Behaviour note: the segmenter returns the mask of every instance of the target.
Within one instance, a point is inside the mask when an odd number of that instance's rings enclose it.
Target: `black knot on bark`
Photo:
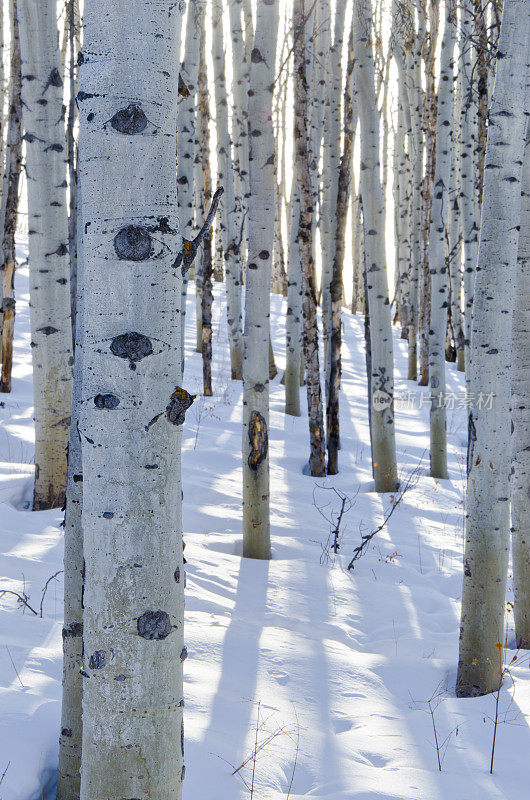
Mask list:
[[[118,407],[120,403],[120,399],[116,395],[112,394],[99,394],[94,397],[94,405],[99,409],[107,409],[112,410]]]
[[[111,341],[110,350],[115,356],[129,360],[131,369],[136,369],[136,363],[146,357],[151,355],[153,351],[151,340],[145,335],[135,332],[130,332],[116,337]]]
[[[264,60],[259,49],[258,48],[254,48],[251,53],[251,59],[252,63],[260,63]]]
[[[127,108],[117,111],[111,119],[110,123],[113,129],[122,134],[129,135],[134,135],[142,133],[146,129],[148,122],[146,115],[139,105],[132,103]]]
[[[249,426],[249,442],[251,449],[248,459],[248,463],[251,469],[256,471],[267,455],[268,451],[268,433],[266,421],[262,415],[256,411],[252,411]]]
[[[90,669],[100,669],[104,667],[106,663],[106,651],[101,650],[97,650],[89,657],[89,665]]]
[[[129,225],[120,229],[114,238],[114,249],[116,254],[120,260],[128,260],[137,262],[146,260],[150,258],[153,250],[152,243],[152,238],[148,230],[141,226]]]
[[[172,628],[169,616],[165,611],[159,610],[155,612],[151,611],[147,611],[138,618],[137,625],[138,636],[148,640],[159,639],[165,639],[171,632]]]

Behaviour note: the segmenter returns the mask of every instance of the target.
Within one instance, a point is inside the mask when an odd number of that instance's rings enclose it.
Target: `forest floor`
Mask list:
[[[340,475],[318,480],[302,474],[309,451],[304,389],[301,419],[284,416],[281,376],[285,358],[284,299],[272,297],[272,330],[279,376],[272,382],[270,428],[272,561],[258,562],[241,558],[241,385],[231,382],[222,286],[215,286],[214,398],[198,398],[186,418],[183,443],[184,524],[187,563],[185,697],[186,762],[185,799],[204,800],[262,800],[309,797],[321,800],[508,800],[524,796],[530,748],[530,655],[515,652],[511,605],[507,604],[508,635],[505,659],[511,666],[500,693],[494,772],[489,774],[497,697],[456,700],[453,691],[456,676],[462,567],[466,417],[462,376],[449,364],[448,383],[456,405],[448,414],[450,480],[438,481],[428,477],[428,392],[406,381],[406,343],[396,336],[397,447],[401,478],[413,484],[350,573],[345,569],[362,535],[380,526],[393,501],[372,492],[362,317],[344,313]],[[62,581],[60,573],[48,585],[40,617],[22,610],[8,594],[0,600],[0,778],[0,800],[46,800],[53,795],[60,713]],[[30,512],[33,449],[31,365],[27,266],[18,270],[13,393],[3,397],[0,412],[0,587],[26,593],[38,612],[46,580],[62,568],[62,512]],[[188,304],[185,388],[201,395],[201,356],[195,352],[195,298],[191,293]],[[336,516],[341,502],[333,487],[348,496],[352,506],[342,519],[337,555],[330,548],[330,525],[324,517]],[[402,398],[411,391],[407,408]]]

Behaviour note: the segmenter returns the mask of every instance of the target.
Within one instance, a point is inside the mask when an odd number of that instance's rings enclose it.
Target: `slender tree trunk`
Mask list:
[[[342,366],[341,361],[341,315],[343,296],[343,269],[345,250],[345,240],[347,216],[350,193],[354,138],[356,122],[356,108],[353,104],[353,90],[352,81],[354,56],[353,51],[353,29],[349,37],[344,106],[345,111],[344,128],[344,146],[340,165],[336,206],[336,217],[335,250],[333,260],[332,280],[330,288],[332,308],[330,337],[329,381],[327,397],[327,428],[328,474],[338,474],[338,452],[340,444],[339,396]]]
[[[509,547],[509,527],[510,415],[511,340],[521,199],[521,177],[526,127],[527,73],[530,48],[530,8],[526,0],[505,0],[495,84],[489,119],[481,229],[475,295],[471,349],[470,389],[476,400],[469,414],[467,516],[457,693],[461,696],[475,696],[493,691],[498,687],[501,656],[504,640],[504,609]],[[490,397],[491,404],[480,402],[480,397]]]
[[[446,245],[452,149],[453,98],[453,53],[455,41],[456,21],[453,0],[445,0],[445,22],[440,55],[440,76],[438,90],[438,104],[436,126],[436,166],[432,204],[428,259],[431,276],[431,310],[429,336],[429,375],[431,394],[430,423],[430,473],[432,477],[444,479],[448,478],[447,467],[446,413],[445,353],[449,292],[448,269],[445,249]]]
[[[84,272],[84,339],[79,430],[82,442],[85,581],[84,600],[84,663],[82,800],[101,798],[149,798],[153,800],[180,800],[184,774],[183,759],[183,585],[180,466],[181,427],[190,396],[176,384],[181,376],[180,324],[181,271],[175,268],[175,257],[181,250],[175,173],[178,73],[182,5],[139,0],[132,15],[129,0],[85,0],[85,55],[81,69],[79,166],[84,234],[81,255]]]
[[[3,177],[2,208],[3,229],[2,234],[2,253],[3,257],[2,272],[3,284],[2,321],[2,370],[0,382],[0,392],[11,392],[11,384],[15,309],[14,282],[16,263],[15,237],[18,214],[19,190],[22,156],[22,117],[21,94],[21,59],[16,0],[11,0],[10,9],[11,37],[10,82],[5,172]]]
[[[204,24],[205,4],[204,0],[189,0],[186,26],[184,59],[181,65],[180,74],[187,87],[188,95],[179,98],[177,117],[179,133],[177,139],[177,173],[180,231],[185,240],[191,241],[193,237],[194,223],[194,169],[196,138],[197,99],[200,50],[200,31]],[[186,305],[189,272],[186,271],[182,281],[182,292],[180,309],[182,330],[181,337],[181,361],[184,365]]]
[[[229,344],[231,364],[231,376],[233,380],[242,380],[242,311],[241,288],[240,231],[238,225],[241,217],[235,213],[236,202],[229,122],[223,37],[222,4],[220,0],[214,0],[212,11],[214,79],[216,106],[217,150],[219,183],[224,189],[222,201],[222,220],[221,225],[224,256]]]
[[[303,0],[294,0],[293,24],[295,40],[294,44],[295,142],[295,179],[300,195],[300,213],[298,231],[298,241],[303,277],[303,339],[307,392],[310,446],[309,467],[312,476],[321,477],[325,475],[325,437],[320,372],[316,302],[316,292],[313,265],[313,245],[312,241],[313,221],[312,189],[309,156],[308,101],[308,85],[305,65],[306,57],[306,47],[304,5]]]
[[[80,407],[83,399],[82,382],[82,372],[84,337],[83,297],[83,258],[77,258],[76,340],[75,344],[74,385],[68,452],[67,486],[64,531],[64,613],[62,634],[63,650],[63,672],[61,722],[57,791],[57,800],[78,800],[80,796],[80,775],[82,758],[83,630],[83,597],[84,575],[82,516],[83,502],[83,475],[81,437],[79,430]],[[78,241],[76,249],[82,256],[82,242]],[[83,227],[81,223],[78,227],[79,240],[83,235]],[[77,222],[82,222],[79,214]],[[81,198],[78,193],[79,207]]]
[[[28,204],[31,327],[35,415],[35,466],[34,511],[64,505],[66,486],[66,453],[71,413],[73,353],[69,281],[68,220],[66,185],[65,132],[63,109],[63,82],[61,77],[57,30],[56,0],[17,0],[22,62],[22,101],[26,148],[26,165]]]
[[[76,0],[68,0],[66,11],[68,22],[69,62],[69,78],[68,115],[66,133],[69,192],[68,243],[70,266],[70,286],[72,335],[73,343],[75,340],[76,306],[77,284],[77,175],[75,134],[76,112],[76,62],[77,54],[76,50],[77,30]]]
[[[294,416],[300,416],[300,365],[303,358],[302,337],[302,311],[303,283],[299,244],[300,193],[294,180],[290,205],[291,211],[288,268],[288,288],[286,326],[286,334],[285,413]]]
[[[471,326],[474,297],[475,279],[478,251],[478,240],[479,230],[475,209],[475,148],[477,129],[477,108],[475,96],[476,86],[474,78],[474,62],[472,38],[473,28],[473,0],[462,0],[460,23],[461,30],[459,64],[459,77],[462,83],[462,104],[460,118],[462,153],[460,164],[461,196],[460,201],[462,217],[464,263],[463,270],[464,302],[464,323],[466,370],[469,378],[469,354],[471,335]]]
[[[201,346],[203,373],[203,395],[212,397],[212,321],[213,289],[212,285],[213,271],[213,234],[211,228],[203,239],[200,273],[201,279],[200,308],[201,330]],[[206,46],[205,29],[201,30],[200,50],[200,62],[198,79],[199,105],[199,129],[202,188],[201,196],[203,212],[206,213],[212,197],[212,181],[210,160],[209,109],[210,105],[206,57]]]
[[[248,259],[245,301],[245,318],[243,364],[243,553],[245,557],[270,559],[269,472],[269,368],[268,357],[270,333],[270,286],[274,228],[275,200],[275,162],[272,108],[278,27],[278,0],[268,0],[257,4],[256,29],[251,58],[249,104],[250,162],[250,188],[248,226]]]
[[[208,82],[206,60],[206,43],[205,14],[201,14],[200,19],[200,49],[198,79],[198,102],[196,126],[195,158],[194,171],[194,184],[198,214],[203,218],[207,207],[207,195],[211,196],[211,177],[209,145],[209,121],[210,117],[208,93]],[[195,264],[196,303],[196,352],[202,352],[202,313],[203,257],[199,257]],[[203,242],[202,249],[211,248],[211,234]]]
[[[528,489],[530,482],[530,410],[529,406],[530,388],[530,180],[530,126],[527,126],[527,133],[522,182],[522,201],[513,331],[512,416],[513,431],[512,438],[514,448],[512,490],[512,538],[514,581],[514,612],[517,642],[517,647],[530,649],[530,498]]]
[[[394,423],[393,354],[392,331],[386,272],[384,205],[382,198],[379,158],[379,120],[374,83],[374,66],[372,50],[372,12],[370,0],[355,0],[353,13],[355,65],[354,70],[355,89],[358,97],[361,143],[361,186],[363,209],[367,297],[370,313],[371,361],[371,400],[369,412],[371,416],[372,432],[372,456],[376,492],[394,491],[397,485],[397,473]]]

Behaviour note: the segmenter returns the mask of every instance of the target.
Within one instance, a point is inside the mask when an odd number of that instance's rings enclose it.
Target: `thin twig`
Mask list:
[[[36,616],[38,616],[38,612],[36,611],[30,606],[25,597],[14,591],[6,589],[0,589],[0,598],[6,594],[10,594],[16,597],[21,604],[26,607]]]
[[[40,617],[43,618],[43,604],[49,583],[59,575],[63,572],[63,570],[59,570],[47,580],[44,587],[42,591],[42,595],[40,603]]]
[[[23,689],[25,689],[26,688],[21,679],[15,664],[12,657],[9,649],[7,645],[5,645],[7,651],[13,667],[19,681]]]

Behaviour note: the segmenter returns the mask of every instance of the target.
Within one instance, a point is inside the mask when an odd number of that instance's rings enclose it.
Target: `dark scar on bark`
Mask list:
[[[156,415],[145,427],[145,431],[149,431],[150,427],[157,422],[160,417],[165,413],[168,421],[173,425],[179,426],[183,424],[185,420],[185,414],[194,402],[196,395],[192,395],[178,385],[175,389],[165,410]]]
[[[141,226],[129,225],[120,229],[114,238],[113,242],[115,252],[119,260],[125,260],[137,262],[147,260],[151,257],[153,250],[152,238],[148,230]]]
[[[267,455],[268,449],[268,434],[267,425],[262,415],[256,411],[252,411],[249,426],[249,442],[251,449],[248,459],[248,463],[251,469],[256,471]]]
[[[99,409],[107,409],[112,410],[118,407],[120,403],[120,399],[116,395],[112,394],[99,394],[94,397],[94,405]]]
[[[58,87],[62,87],[63,83],[59,70],[57,68],[53,68],[50,74],[43,90],[43,95],[50,86]]]
[[[141,134],[146,128],[148,124],[148,120],[141,106],[137,104],[131,103],[125,108],[117,111],[110,120],[110,126],[119,133],[127,135],[134,135]]]
[[[165,639],[171,632],[173,628],[171,624],[169,615],[165,611],[159,610],[155,612],[151,611],[147,611],[138,618],[137,623],[137,627],[138,635],[145,639],[151,640],[158,639]]]
[[[89,657],[89,668],[94,670],[103,668],[106,663],[106,651],[101,650],[97,650]]]
[[[153,351],[151,340],[146,336],[137,332],[131,332],[115,337],[112,341],[110,347],[111,352],[116,356],[121,358],[128,359],[131,370],[136,370],[136,363],[146,357],[151,355]]]

